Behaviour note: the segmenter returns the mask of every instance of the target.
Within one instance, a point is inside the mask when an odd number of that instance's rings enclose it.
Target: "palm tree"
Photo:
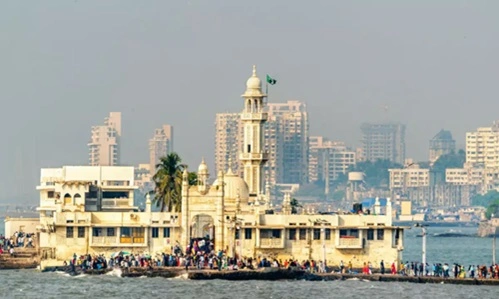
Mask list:
[[[290,202],[291,209],[291,213],[293,214],[297,214],[297,208],[302,208],[302,207],[301,203],[300,205],[297,199],[296,198],[292,198]]]
[[[155,192],[154,203],[160,207],[161,212],[166,210],[171,211],[175,208],[180,207],[181,196],[182,176],[183,171],[187,166],[181,163],[181,157],[176,153],[171,153],[166,156],[160,158],[160,162],[156,166],[156,172],[152,179],[155,183]]]
[[[182,161],[180,157],[177,153],[173,152],[165,156],[160,158],[160,162],[156,166],[156,172],[153,178],[155,184],[155,188],[154,192],[155,194],[153,202],[160,208],[161,212],[168,211],[172,211],[179,212],[181,208],[181,204],[182,198],[181,194],[182,184],[182,178],[183,172],[187,167],[187,165],[181,163]],[[197,183],[197,174],[194,172],[189,172],[188,176],[189,186],[196,185]]]

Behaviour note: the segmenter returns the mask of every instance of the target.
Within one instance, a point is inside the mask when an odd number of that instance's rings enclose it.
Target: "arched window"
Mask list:
[[[81,199],[81,195],[78,193],[76,193],[73,198],[74,198],[74,204],[82,204]]]
[[[64,196],[64,203],[65,205],[69,205],[72,204],[72,198],[70,194],[68,193],[67,192]]]

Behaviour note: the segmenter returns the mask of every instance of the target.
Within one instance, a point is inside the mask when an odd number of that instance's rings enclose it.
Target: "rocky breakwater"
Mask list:
[[[371,281],[394,282],[426,283],[445,284],[476,285],[499,285],[499,279],[471,279],[473,278],[457,279],[428,276],[422,277],[417,276],[391,275],[371,274],[373,275],[353,274],[329,273],[312,273],[297,269],[286,269],[268,268],[260,270],[217,271],[211,270],[188,271],[187,278],[194,280],[209,280],[213,279],[232,280],[295,280],[320,281],[348,280]]]
[[[304,271],[299,269],[294,269],[290,268],[286,269],[280,268],[263,268],[265,269],[253,270],[244,270],[231,271],[203,270],[192,270],[187,273],[187,278],[194,280],[209,280],[213,279],[234,280],[280,280],[287,279],[291,280],[296,279],[305,279],[306,273],[308,273]]]
[[[480,222],[477,233],[479,237],[490,237],[494,236],[494,234],[499,237],[499,218],[493,218],[493,219],[486,221],[484,221]]]
[[[55,272],[60,271],[65,272],[73,276],[84,274],[89,275],[101,275],[106,274],[110,272],[116,271],[116,276],[125,277],[156,277],[171,278],[180,276],[186,273],[185,268],[181,267],[158,267],[148,268],[134,267],[126,269],[117,268],[95,269],[82,269],[79,265],[73,268],[70,266],[58,266],[54,267],[47,267],[42,270],[42,272]]]
[[[0,269],[31,269],[35,268],[39,265],[39,261],[37,251],[35,248],[15,248],[15,253],[13,257],[9,253],[5,252],[0,256]]]

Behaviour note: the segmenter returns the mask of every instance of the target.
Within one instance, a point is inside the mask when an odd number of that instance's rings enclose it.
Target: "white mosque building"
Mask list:
[[[328,265],[338,265],[341,260],[360,267],[365,261],[377,265],[382,259],[386,262],[401,261],[403,245],[403,227],[392,226],[392,209],[390,200],[384,208],[377,201],[372,214],[337,213],[321,214],[308,213],[292,214],[290,193],[284,196],[281,210],[271,210],[269,186],[264,186],[263,164],[268,160],[263,148],[264,141],[263,126],[267,119],[262,83],[253,66],[253,73],[246,83],[246,89],[243,95],[244,107],[241,117],[244,124],[244,142],[239,158],[243,163],[244,179],[234,174],[231,169],[218,173],[214,182],[210,184],[209,170],[203,159],[198,169],[198,185],[188,186],[187,170],[183,175],[181,212],[151,212],[151,198],[147,198],[145,211],[133,206],[134,175],[132,167],[107,166],[67,166],[60,168],[41,170],[41,183],[37,188],[40,192],[40,223],[38,227],[39,246],[46,265],[70,258],[73,254],[100,253],[110,254],[119,250],[155,254],[161,252],[172,252],[174,243],[186,248],[193,238],[207,238],[213,243],[215,250],[223,249],[230,255],[256,258],[260,257],[303,260],[326,260]]]

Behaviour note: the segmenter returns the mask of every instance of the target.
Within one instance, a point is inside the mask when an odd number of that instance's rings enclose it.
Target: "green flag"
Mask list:
[[[272,85],[276,84],[277,81],[276,80],[272,78],[267,74],[266,77],[267,84],[268,83]]]

